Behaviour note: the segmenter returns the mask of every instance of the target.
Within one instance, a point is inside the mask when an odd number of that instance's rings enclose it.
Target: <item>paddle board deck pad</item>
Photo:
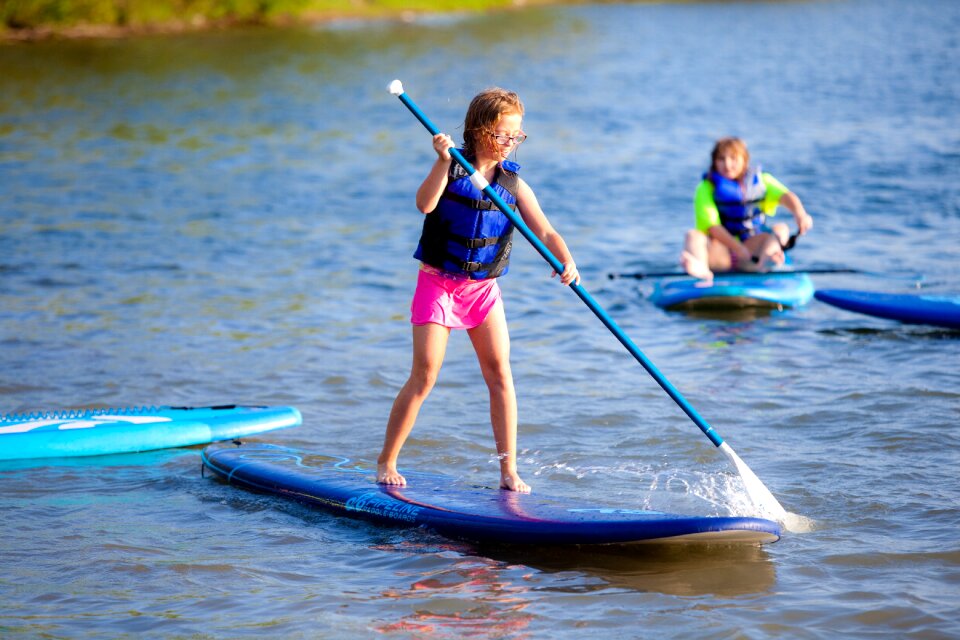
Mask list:
[[[403,472],[408,484],[402,488],[376,484],[374,471],[350,467],[350,460],[267,444],[249,443],[238,446],[225,443],[206,447],[201,454],[204,467],[229,484],[302,502],[340,514],[395,525],[425,528],[450,538],[482,543],[521,545],[618,545],[642,543],[757,544],[776,542],[780,536],[779,524],[760,518],[680,515],[634,509],[613,508],[598,504],[552,499],[537,492],[527,494],[470,485],[444,475]]]
[[[897,294],[855,290],[827,289],[816,291],[815,297],[819,300],[842,309],[872,316],[900,321],[906,323],[931,325],[955,329],[960,329],[960,295],[943,295]]]
[[[211,443],[215,441],[231,439],[301,424],[302,418],[298,410],[291,407],[228,406],[210,407],[153,407],[101,409],[15,414],[0,416],[0,460],[71,456],[86,456],[134,452]]]
[[[801,306],[809,302],[814,295],[814,287],[809,275],[801,272],[773,272],[764,274],[744,273],[718,273],[710,282],[690,277],[658,281],[649,299],[660,308],[675,310],[701,310],[755,307],[776,309]]]

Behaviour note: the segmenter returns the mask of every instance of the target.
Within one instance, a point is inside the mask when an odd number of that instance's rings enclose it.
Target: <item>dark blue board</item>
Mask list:
[[[819,300],[837,307],[847,310],[877,317],[915,324],[925,324],[956,329],[960,329],[960,295],[896,294],[854,290],[826,289],[815,292],[815,297]]]
[[[810,301],[814,292],[813,282],[805,272],[772,272],[768,273],[719,273],[709,282],[690,277],[659,281],[650,296],[651,301],[659,307],[667,309],[685,309],[689,310],[755,307],[778,308],[802,306]]]
[[[153,407],[113,408],[44,412],[0,416],[0,460],[26,459],[71,456],[87,456],[134,452],[195,445],[242,437],[271,430],[299,425],[302,421],[300,412],[292,407],[271,407],[226,405],[214,407]]]
[[[780,536],[779,524],[760,518],[681,515],[554,499],[535,493],[527,494],[464,484],[446,475],[403,472],[408,482],[406,487],[389,487],[375,483],[375,473],[348,467],[348,460],[273,445],[249,443],[241,445],[215,444],[204,449],[201,457],[206,468],[228,483],[256,491],[275,494],[345,515],[411,527],[424,527],[445,536],[474,542],[525,545],[573,545],[663,543],[759,544],[775,542]]]

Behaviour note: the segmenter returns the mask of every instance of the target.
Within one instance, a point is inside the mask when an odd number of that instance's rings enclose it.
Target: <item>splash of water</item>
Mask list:
[[[732,474],[728,470],[702,471],[688,471],[671,468],[665,463],[660,465],[629,463],[616,466],[575,465],[564,462],[545,463],[541,462],[534,475],[538,476],[565,475],[580,480],[591,476],[609,478],[611,486],[621,487],[626,483],[630,488],[615,490],[607,495],[613,495],[637,508],[654,511],[714,516],[762,517],[776,521],[787,531],[795,534],[813,531],[816,523],[807,517],[784,510],[780,513],[758,510],[758,506],[742,475]],[[528,458],[527,463],[535,463]]]

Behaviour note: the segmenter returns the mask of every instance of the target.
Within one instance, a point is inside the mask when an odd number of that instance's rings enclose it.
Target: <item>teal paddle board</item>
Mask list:
[[[275,407],[227,405],[210,407],[168,407],[111,408],[27,413],[0,416],[0,460],[71,456],[90,456],[189,446],[236,438],[301,424],[301,413],[293,407]]]
[[[660,308],[675,310],[709,310],[754,307],[778,309],[806,305],[814,295],[814,286],[809,276],[802,272],[783,271],[763,273],[717,273],[711,282],[689,277],[662,280],[656,284],[649,299]]]

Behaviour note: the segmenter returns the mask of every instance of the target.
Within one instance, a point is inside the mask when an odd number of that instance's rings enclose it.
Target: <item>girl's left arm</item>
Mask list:
[[[560,262],[564,268],[560,276],[561,283],[566,286],[572,283],[580,284],[580,275],[572,256],[562,236],[554,229],[540,206],[535,194],[525,181],[519,179],[517,198],[517,203],[519,211],[523,220],[530,229]]]

